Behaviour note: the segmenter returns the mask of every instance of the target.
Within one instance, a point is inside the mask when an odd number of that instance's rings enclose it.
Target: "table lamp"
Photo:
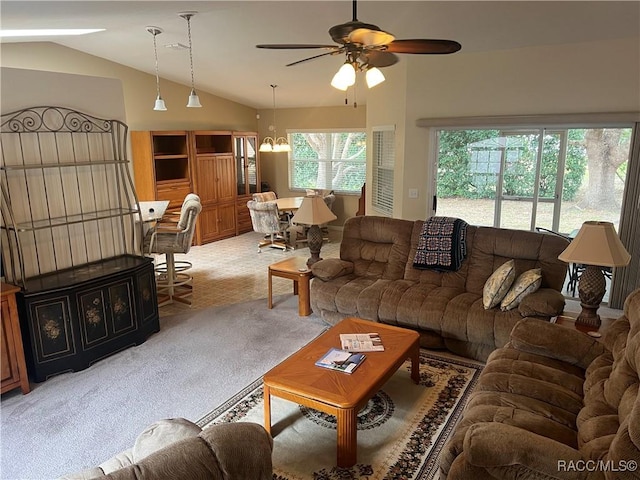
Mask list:
[[[306,196],[303,200],[299,208],[294,215],[291,222],[310,226],[307,235],[307,241],[311,255],[307,262],[307,266],[311,267],[315,263],[320,260],[320,253],[323,240],[322,232],[319,225],[327,223],[337,218],[325,203],[323,198],[319,196]]]
[[[617,267],[626,266],[630,261],[631,257],[621,242],[611,222],[587,221],[582,226],[577,235],[563,252],[558,257],[561,261],[587,266],[580,277],[578,287],[578,292],[582,310],[575,323],[599,328],[601,322],[597,311],[604,296],[606,285],[602,267]]]

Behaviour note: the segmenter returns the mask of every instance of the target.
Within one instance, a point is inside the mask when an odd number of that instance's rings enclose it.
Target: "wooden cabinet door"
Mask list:
[[[1,304],[1,314],[0,349],[1,357],[0,361],[1,375],[1,380],[2,384],[13,381],[18,375],[17,368],[15,347],[13,339],[14,337],[11,322],[11,317],[8,302],[3,297]]]
[[[202,210],[198,217],[197,242],[200,244],[210,242],[216,240],[219,236],[218,208],[215,204],[213,205],[203,206]]]
[[[197,166],[195,183],[196,187],[196,192],[200,197],[202,205],[205,206],[214,203],[218,201],[217,182],[218,173],[217,172],[217,156],[202,155],[197,157]]]
[[[217,197],[219,202],[231,202],[235,201],[237,189],[236,182],[236,167],[233,155],[224,156],[218,156],[216,159],[216,181]]]
[[[236,208],[235,203],[228,203],[230,204],[219,205],[218,208],[219,234],[221,238],[224,237],[234,236],[236,233]]]

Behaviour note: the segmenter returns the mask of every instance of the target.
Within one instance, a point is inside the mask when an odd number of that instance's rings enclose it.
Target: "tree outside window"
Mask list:
[[[339,131],[311,132],[297,131],[289,134],[292,147],[289,164],[290,170],[290,189],[324,189],[342,193],[355,193],[359,194],[366,178],[366,133],[362,131]]]

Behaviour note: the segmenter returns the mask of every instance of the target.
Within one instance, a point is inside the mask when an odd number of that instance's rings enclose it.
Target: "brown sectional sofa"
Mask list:
[[[87,480],[91,479],[114,480],[162,480],[193,479],[224,480],[272,480],[272,438],[261,425],[245,422],[218,424],[202,429],[191,421],[182,418],[160,420],[150,425],[139,435],[131,448],[118,454],[97,466],[63,476],[58,480]]]
[[[345,221],[339,258],[324,259],[312,265],[311,303],[312,309],[330,323],[352,316],[414,329],[421,333],[421,346],[428,348],[446,348],[460,355],[485,360],[492,351],[508,342],[511,330],[517,321],[526,316],[548,320],[564,311],[564,298],[561,291],[568,266],[557,258],[569,243],[564,239],[550,234],[469,225],[466,233],[467,255],[459,270],[447,272],[415,269],[413,265],[423,222],[372,216],[358,216]],[[529,269],[542,268],[542,284],[539,290],[526,296],[518,308],[504,312],[497,308],[485,310],[482,301],[484,284],[496,268],[511,259],[515,259],[516,276]]]
[[[440,478],[453,480],[524,479],[602,479],[619,480],[640,479],[640,288],[626,299],[623,314],[606,331],[600,342],[574,329],[531,319],[521,320],[512,331],[510,343],[492,353],[460,420],[439,459]]]

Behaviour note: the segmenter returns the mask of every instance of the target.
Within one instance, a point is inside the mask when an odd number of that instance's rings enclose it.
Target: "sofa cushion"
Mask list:
[[[353,272],[354,264],[350,262],[335,258],[330,258],[323,261],[314,263],[311,268],[313,275],[324,281],[328,281],[334,278]]]
[[[560,292],[563,286],[567,268],[567,264],[558,260],[558,255],[569,245],[566,239],[553,235],[527,231],[495,228],[491,227],[477,227],[473,241],[473,246],[469,251],[469,256],[467,260],[469,263],[465,286],[467,291],[482,294],[484,285],[493,272],[506,261],[514,259],[515,263],[516,276],[529,269],[542,268],[542,281],[541,288],[551,288]]]
[[[498,305],[506,295],[515,278],[515,264],[514,260],[509,260],[495,270],[493,274],[487,279],[483,289],[483,305],[485,309],[489,309]]]
[[[541,284],[541,268],[535,268],[527,271],[519,275],[501,302],[500,307],[502,311],[510,310],[518,306],[524,297],[538,290]]]
[[[350,217],[345,223],[340,250],[340,259],[353,262],[355,275],[362,277],[380,278],[389,280],[402,279],[408,258],[414,222],[406,220],[380,217],[362,216]]]

